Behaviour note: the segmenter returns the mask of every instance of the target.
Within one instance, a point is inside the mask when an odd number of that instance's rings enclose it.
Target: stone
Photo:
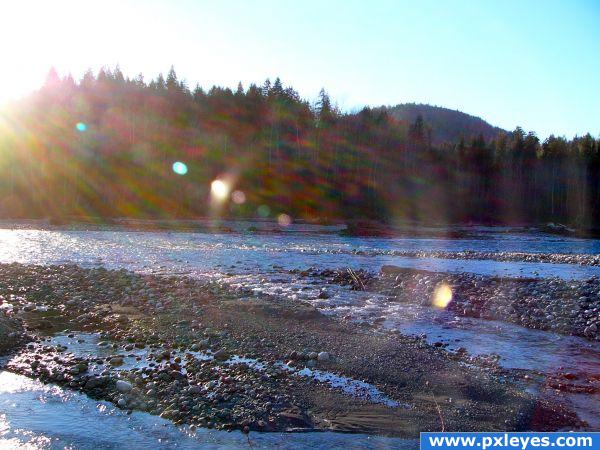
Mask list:
[[[116,388],[118,392],[125,393],[130,393],[133,388],[132,384],[126,381],[122,380],[117,380],[116,384]]]
[[[96,377],[91,377],[93,378],[88,379],[84,387],[85,389],[90,390],[99,387],[104,384],[104,380],[100,378]]]
[[[229,356],[228,352],[224,349],[219,349],[214,355],[215,360],[224,361],[228,359],[230,357]]]
[[[317,356],[317,360],[320,362],[326,362],[330,360],[330,355],[328,352],[322,351],[323,352],[319,352]]]
[[[112,366],[121,366],[123,363],[123,358],[121,357],[114,357],[109,360],[109,364]]]
[[[194,385],[189,387],[189,393],[192,394],[199,394],[202,392],[202,388],[201,387],[197,385]]]
[[[321,290],[318,296],[319,299],[329,299],[331,297],[329,293],[325,290]]]

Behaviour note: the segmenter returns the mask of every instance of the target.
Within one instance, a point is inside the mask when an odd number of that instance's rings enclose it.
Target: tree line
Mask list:
[[[51,70],[42,89],[5,108],[0,114],[0,216],[7,218],[87,216],[91,217],[184,218],[215,215],[226,217],[276,217],[279,213],[310,221],[369,219],[388,222],[411,221],[418,223],[526,223],[559,222],[592,229],[600,224],[600,140],[588,135],[571,139],[552,136],[541,142],[535,134],[518,128],[511,132],[499,131],[492,140],[481,136],[462,136],[458,141],[432,145],[434,130],[420,117],[410,124],[393,118],[386,108],[365,108],[355,113],[340,112],[323,89],[314,103],[301,98],[296,90],[283,84],[279,78],[237,89],[190,87],[172,70],[147,82],[142,75],[129,79],[117,68],[85,73],[79,82]],[[210,197],[211,181],[221,178],[231,190],[244,193],[217,204]],[[185,164],[186,174],[172,170],[176,161]]]

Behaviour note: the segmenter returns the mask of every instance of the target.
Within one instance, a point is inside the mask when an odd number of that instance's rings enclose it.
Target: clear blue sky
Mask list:
[[[587,132],[600,136],[600,0],[548,1],[351,1],[229,1],[223,0],[201,1],[56,1],[50,2],[17,1],[1,3],[0,14],[5,20],[0,29],[4,50],[0,98],[19,95],[38,87],[51,64],[62,74],[70,72],[78,78],[86,68],[120,64],[123,71],[132,76],[142,71],[148,79],[174,65],[179,75],[192,85],[210,86],[214,84],[235,87],[240,79],[245,85],[280,76],[285,84],[291,84],[304,96],[312,100],[323,86],[344,111],[370,105],[422,102],[453,108],[481,117],[495,125],[512,130],[518,124],[543,138],[552,133],[569,137]]]

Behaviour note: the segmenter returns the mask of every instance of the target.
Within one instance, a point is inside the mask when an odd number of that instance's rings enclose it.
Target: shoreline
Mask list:
[[[24,334],[21,321],[16,318],[10,317],[2,310],[0,310],[0,358],[8,356],[18,351],[21,346],[24,345],[27,339],[25,334]],[[0,307],[2,304],[0,301]]]
[[[40,221],[30,222],[12,222],[0,221],[0,231],[29,230],[55,232],[81,232],[164,233],[192,233],[216,235],[233,235],[250,239],[254,236],[292,236],[296,235],[307,236],[335,236],[343,244],[343,238],[362,239],[358,236],[341,236],[339,226],[319,226],[307,224],[295,224],[288,227],[283,227],[271,221],[261,220],[260,221],[218,222],[211,224],[207,220],[202,228],[193,229],[152,227],[94,226],[87,224],[80,224],[72,227],[52,226]],[[308,252],[317,254],[361,256],[368,257],[396,257],[400,258],[481,261],[552,264],[591,267],[600,267],[600,253],[552,253],[511,251],[449,250],[406,250],[390,248],[351,249],[340,246],[338,248],[321,250],[311,248]],[[449,229],[440,228],[435,231],[428,231],[423,235],[416,236],[416,238],[448,239],[460,241],[474,231],[479,232],[478,239],[486,239],[485,233],[496,232],[488,228],[481,232],[476,229],[469,231],[460,231],[460,236],[448,236]],[[398,239],[408,238],[413,239],[415,235],[402,235],[393,236]],[[505,228],[501,228],[496,231],[503,233],[511,231]],[[532,231],[526,228],[516,233]],[[400,242],[394,245],[403,245]]]
[[[595,229],[585,230],[578,230],[550,223],[528,224],[512,224],[436,223],[423,224],[406,222],[390,225],[381,222],[341,219],[321,221],[294,220],[290,225],[280,225],[276,218],[229,218],[203,217],[191,219],[143,219],[119,217],[115,218],[94,218],[79,217],[63,219],[0,219],[0,228],[15,229],[30,229],[56,231],[110,231],[147,232],[151,231],[203,233],[230,233],[287,234],[292,233],[333,234],[345,237],[368,238],[399,238],[408,237],[454,239],[469,238],[473,232],[493,232],[519,234],[531,232],[582,239],[596,239],[600,237],[600,231]]]
[[[140,275],[122,270],[84,269],[74,266],[28,266],[13,264],[0,266],[0,285],[21,295],[13,298],[12,314],[23,318],[27,331],[38,335],[37,341],[10,362],[9,370],[82,391],[92,397],[108,400],[125,409],[138,409],[161,415],[176,423],[246,431],[325,430],[412,437],[425,430],[440,430],[440,407],[447,430],[550,430],[566,427],[575,428],[584,426],[573,411],[551,400],[525,393],[506,377],[507,372],[460,354],[448,353],[419,339],[395,333],[376,333],[372,328],[337,322],[304,303],[242,296],[220,286],[188,278]],[[115,350],[112,356],[69,356],[69,350],[43,340],[60,331],[76,344],[79,333],[100,333],[100,339]],[[309,369],[368,383],[398,407],[375,402],[372,397],[351,395],[327,382],[296,375]],[[136,351],[148,351],[148,365],[117,370],[120,362]],[[238,363],[227,363],[236,357],[245,357]],[[199,351],[213,358],[199,358]],[[265,365],[262,370],[252,360]],[[283,369],[282,363],[294,370]]]
[[[466,273],[451,273],[405,268],[387,265],[377,275],[362,270],[353,275],[346,271],[338,270],[299,271],[300,275],[321,277],[333,284],[348,285],[357,290],[364,290],[383,295],[393,303],[430,306],[436,289],[442,284],[449,287],[452,296],[446,308],[456,315],[507,322],[528,328],[554,332],[559,334],[582,337],[594,342],[600,342],[600,278],[594,277],[581,281],[537,278],[517,278],[489,276]]]

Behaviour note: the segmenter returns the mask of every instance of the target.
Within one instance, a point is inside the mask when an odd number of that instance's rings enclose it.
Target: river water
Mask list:
[[[393,255],[396,251],[455,252],[464,251],[592,254],[600,254],[600,241],[537,234],[497,232],[493,229],[476,230],[464,239],[408,238],[356,238],[306,232],[275,234],[217,234],[161,232],[0,230],[0,262],[47,264],[73,263],[86,267],[124,268],[144,273],[185,275],[208,278],[235,288],[251,290],[257,295],[282,296],[309,302],[326,314],[341,318],[367,322],[377,321],[383,327],[411,334],[425,334],[430,342],[445,341],[450,351],[462,346],[472,355],[497,354],[500,358],[499,363],[508,368],[529,369],[551,374],[558,370],[599,374],[600,370],[600,345],[575,337],[563,336],[500,322],[454,316],[450,312],[393,303],[374,293],[350,291],[347,287],[326,285],[323,280],[290,273],[291,269],[352,267],[376,272],[385,264],[443,272],[468,272],[485,275],[549,277],[578,280],[600,275],[600,267],[566,264],[402,257]],[[79,395],[44,387],[29,380],[2,373],[0,377],[11,377],[21,388],[9,392],[0,387],[0,442],[24,442],[38,438],[85,448],[86,436],[56,433],[54,425],[45,422],[44,417],[56,417],[56,408],[66,417],[79,409],[92,428],[105,419],[114,433],[112,442],[128,442],[124,436],[129,433],[141,442],[158,440],[168,446],[192,447],[198,443],[237,446],[244,438],[240,434],[222,441],[218,432],[183,433],[160,419],[139,413],[123,418],[121,413],[106,405],[101,406]],[[578,402],[579,414],[595,426],[600,427],[600,409],[598,398]],[[263,445],[299,446],[310,442],[311,436],[272,438]],[[345,437],[330,432],[331,439],[326,447],[349,445]],[[16,409],[4,410],[9,404],[26,405],[36,414],[20,415]],[[415,443],[387,441],[383,439],[376,442],[384,446],[411,445]],[[49,401],[31,404],[25,399],[38,398],[43,390]],[[325,287],[331,295],[326,299],[319,299],[318,292]],[[329,442],[321,432],[314,442]],[[376,446],[375,441],[369,439],[369,446]]]

